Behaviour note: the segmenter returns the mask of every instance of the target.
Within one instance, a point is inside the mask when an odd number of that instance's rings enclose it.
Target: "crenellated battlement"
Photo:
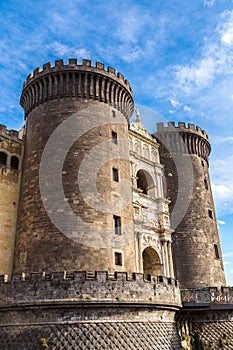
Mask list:
[[[190,123],[186,124],[185,122],[178,122],[178,125],[175,124],[175,122],[168,122],[166,126],[164,123],[158,123],[157,126],[157,131],[160,132],[174,131],[176,130],[179,132],[193,133],[198,135],[208,140],[208,136],[205,131],[198,126],[194,126],[196,125]]]
[[[69,59],[68,61],[68,65],[64,64],[64,60],[60,59],[62,60],[55,60],[55,64],[53,67],[51,62],[49,62],[43,65],[43,70],[39,67],[36,68],[33,72],[28,75],[26,81],[24,82],[24,86],[31,82],[32,79],[47,73],[49,72],[53,72],[57,70],[75,69],[80,70],[100,71],[102,75],[103,72],[107,73],[107,75],[111,74],[125,84],[132,93],[132,90],[129,83],[120,72],[116,72],[116,70],[110,66],[108,66],[106,70],[104,64],[97,61],[94,67],[91,60],[83,59],[81,64],[78,64],[78,59]]]
[[[180,306],[180,291],[178,282],[170,278],[166,278],[162,276],[151,276],[146,281],[143,274],[137,273],[129,274],[125,272],[120,272],[110,273],[106,271],[99,271],[95,272],[85,271],[75,271],[71,272],[65,271],[60,272],[51,272],[37,273],[14,275],[9,281],[7,275],[0,276],[0,307],[17,303],[17,304],[44,303],[53,301],[59,303],[68,301],[83,302],[91,301],[96,302],[116,302],[143,303],[162,304]]]
[[[232,287],[228,287],[222,286],[221,288],[219,287],[207,287],[203,289],[193,289],[193,288],[181,290],[181,294],[182,302],[185,304],[190,304],[188,303],[197,304],[229,304],[233,306],[233,291]]]
[[[121,111],[129,118],[133,112],[133,107],[132,90],[129,83],[120,72],[116,73],[115,69],[109,66],[106,71],[104,64],[97,62],[93,67],[91,60],[83,59],[80,65],[77,59],[69,59],[68,64],[64,64],[64,60],[56,60],[54,66],[50,63],[43,64],[43,69],[38,67],[29,75],[24,83],[20,103],[25,111],[25,117],[33,109],[40,104],[53,99],[64,98],[79,98],[95,100],[109,104]]]
[[[148,278],[146,280],[144,274],[140,273],[135,273],[119,272],[97,271],[65,271],[47,272],[39,272],[26,274],[26,273],[19,274],[15,274],[10,277],[6,274],[4,275],[0,275],[0,284],[5,283],[24,282],[37,281],[39,282],[53,280],[61,280],[85,281],[94,280],[102,282],[122,280],[120,281],[130,281],[132,282],[137,281],[149,283],[153,283],[155,282],[159,284],[172,285],[178,287],[178,281],[164,276],[156,276],[148,275]]]
[[[179,153],[186,154],[184,153],[194,154],[199,156],[206,160],[208,160],[209,155],[211,151],[211,147],[209,141],[208,136],[205,131],[198,126],[190,123],[189,122],[187,126],[184,122],[178,122],[178,126],[174,122],[168,122],[166,126],[164,123],[157,123],[157,131],[154,135],[167,149],[173,153]]]
[[[6,126],[2,124],[0,124],[0,137],[1,135],[3,136],[15,138],[22,139],[22,133],[21,135],[20,131],[14,130],[15,129],[8,130]]]

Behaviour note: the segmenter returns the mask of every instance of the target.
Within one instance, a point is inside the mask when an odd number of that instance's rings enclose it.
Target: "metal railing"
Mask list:
[[[197,289],[182,289],[181,291],[181,295],[182,303],[207,304],[232,304],[233,306],[233,288],[231,287],[222,287],[221,289],[213,287],[207,287],[209,288]]]

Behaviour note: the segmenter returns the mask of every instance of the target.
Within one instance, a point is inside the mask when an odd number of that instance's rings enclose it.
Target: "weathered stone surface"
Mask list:
[[[182,350],[178,330],[184,345],[183,335],[188,336],[185,344],[191,346],[194,337],[193,350],[232,348],[232,318],[231,305],[212,308],[212,294],[200,291],[192,298],[199,304],[180,311],[181,305],[179,283],[174,279],[171,243],[170,215],[173,224],[177,220],[173,242],[173,252],[175,264],[175,275],[184,287],[222,286],[225,280],[208,171],[208,158],[210,151],[208,137],[202,129],[191,124],[179,123],[177,128],[171,121],[166,128],[162,123],[158,125],[157,142],[142,125],[139,114],[136,110],[136,121],[129,126],[128,122],[134,108],[131,88],[124,76],[111,67],[106,70],[100,61],[93,67],[90,60],[84,60],[79,65],[76,59],[70,59],[67,65],[61,60],[57,60],[54,67],[49,63],[31,73],[24,84],[20,102],[25,112],[27,134],[24,143],[17,132],[0,125],[0,149],[7,153],[7,164],[0,167],[0,276],[0,301],[0,350],[24,350],[38,348],[75,350],[120,349],[133,349]],[[19,171],[13,170],[9,165],[11,154],[17,156],[21,167],[21,156],[25,144],[22,184]],[[10,278],[12,268],[19,188],[21,182],[21,191],[14,263],[14,275]],[[170,214],[168,209],[169,199],[165,198],[163,186],[163,163],[166,180],[167,195],[170,199]],[[121,220],[120,230],[116,230],[114,216]],[[231,303],[230,291],[225,288],[227,299]],[[200,306],[200,300],[211,305],[204,305],[205,313]],[[190,300],[190,290],[182,296]],[[177,209],[176,202],[185,203]],[[80,219],[75,222],[72,215]]]
[[[58,67],[52,71],[57,84],[53,85],[52,90],[58,92],[49,99],[49,87],[46,88],[48,81],[39,74],[25,84],[21,99],[21,103],[27,116],[27,125],[26,150],[24,158],[24,171],[23,175],[16,244],[14,268],[14,273],[41,271],[48,269],[58,270],[63,269],[90,270],[116,270],[114,253],[120,249],[123,255],[123,265],[116,267],[121,271],[136,272],[136,260],[132,259],[134,248],[133,217],[130,184],[131,184],[130,173],[127,117],[132,111],[130,107],[133,103],[130,90],[121,77],[117,78],[112,87],[112,102],[107,99],[108,84],[104,80],[108,73],[101,68],[91,70],[95,84],[101,80],[101,86],[97,92],[97,85],[93,86],[89,80],[88,89],[94,88],[96,98],[89,98],[85,97],[84,71],[90,67],[85,65],[82,70],[80,84],[74,86],[77,90],[77,94],[73,96],[70,89],[66,95],[67,84],[73,84],[69,74],[75,75],[79,71],[74,67],[69,66],[69,72],[65,79]],[[56,142],[54,152],[47,162],[54,165],[49,167],[45,177],[49,180],[57,170],[60,155],[68,138],[77,136],[74,143],[67,151],[62,170],[62,186],[63,202],[53,210],[52,206],[46,211],[42,201],[39,175],[43,153],[51,136],[59,128],[63,128],[60,137]],[[112,180],[112,167],[119,168],[120,181],[128,181],[128,197],[123,208],[114,208],[114,201],[120,200],[120,192]],[[89,156],[90,158],[86,171],[85,195],[80,188],[79,172],[85,161]],[[113,215],[121,216],[122,232],[122,237],[118,237],[114,234],[113,223]],[[112,130],[117,132],[119,140],[123,138],[125,146],[113,145],[111,139]],[[96,175],[91,182],[96,182],[96,195],[88,182],[91,173],[95,175],[96,165],[99,160],[100,166]],[[49,210],[55,220],[62,220],[62,225],[69,234],[58,228],[49,215]],[[58,203],[61,194],[58,190],[53,192],[53,204]],[[92,155],[97,147],[101,148],[95,159]],[[74,122],[70,127],[66,127],[73,116],[76,116]],[[72,223],[72,215],[76,215],[77,223]],[[101,200],[108,207],[113,207],[110,211],[102,205]],[[106,96],[97,99],[97,93]],[[93,199],[94,205],[88,203]],[[60,82],[64,78],[64,85]],[[45,74],[49,73],[46,67]],[[117,243],[119,239],[124,242]]]
[[[184,123],[179,123],[178,127],[174,127],[174,123],[170,123],[167,127],[161,124],[158,125],[158,131],[155,135],[161,145],[160,150],[161,163],[165,165],[164,169],[166,178],[167,194],[171,200],[170,209],[173,220],[182,213],[181,221],[176,223],[175,232],[173,238],[173,258],[175,270],[175,276],[179,281],[182,288],[199,288],[209,286],[220,286],[225,285],[225,278],[218,232],[208,169],[208,158],[210,151],[210,145],[206,133],[198,127],[196,129],[192,123],[186,127]],[[180,208],[175,207],[178,200]],[[172,212],[176,209],[175,218]],[[219,254],[216,255],[215,246]],[[182,205],[187,206],[182,209]]]
[[[16,225],[19,193],[21,178],[21,166],[23,153],[24,143],[17,131],[13,130],[7,130],[5,126],[0,125],[0,153],[6,154],[6,164],[1,163],[0,166],[0,274],[7,274],[11,275],[13,266],[14,246],[16,230]],[[18,168],[16,164],[12,166],[11,161],[12,157],[18,160]]]
[[[32,325],[12,327],[7,326],[0,330],[0,350],[30,350],[37,347],[42,348],[43,341],[47,345],[49,349],[59,350],[58,349],[74,350],[78,349],[83,350],[93,350],[100,349],[113,350],[117,349],[142,350],[171,350],[182,350],[175,323],[151,322],[116,322],[104,322],[72,323],[48,325],[40,325],[38,326]]]
[[[114,276],[109,276],[108,272],[96,272],[92,277],[88,277],[87,272],[75,272],[69,275],[69,279],[64,277],[64,273],[60,272],[43,275],[41,274],[33,274],[29,276],[25,276],[15,275],[10,282],[4,282],[2,275],[0,286],[0,307],[9,306],[19,305],[48,304],[51,302],[60,304],[69,302],[71,300],[82,305],[86,303],[94,302],[95,303],[101,302],[110,303],[123,303],[161,305],[168,305],[176,308],[181,306],[180,297],[180,290],[175,280],[164,278],[151,277],[151,281],[144,280],[143,274],[135,274],[129,277],[127,273],[116,272]]]

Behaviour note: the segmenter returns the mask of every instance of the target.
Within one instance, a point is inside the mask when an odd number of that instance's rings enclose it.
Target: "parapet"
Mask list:
[[[181,290],[182,303],[186,304],[190,304],[188,303],[195,304],[212,304],[216,306],[216,304],[230,304],[233,308],[233,289],[232,287],[228,287],[222,286],[221,288],[219,287],[207,287],[203,289],[187,289]]]
[[[106,74],[106,76],[113,75],[115,80],[116,79],[123,84],[128,88],[131,93],[133,91],[132,90],[129,83],[119,71],[117,74],[115,69],[109,66],[108,67],[106,71],[103,63],[97,62],[96,62],[95,66],[92,65],[92,61],[91,60],[83,59],[81,64],[78,64],[78,59],[69,59],[67,65],[64,64],[64,60],[56,60],[54,66],[52,66],[51,62],[49,62],[43,65],[43,69],[42,70],[39,66],[33,71],[34,72],[29,74],[25,82],[24,81],[24,86],[31,82],[32,79],[40,77],[49,72],[63,71],[76,69],[77,70],[91,71],[98,72],[101,74]]]
[[[198,126],[193,125],[195,124],[188,123],[188,125],[187,126],[185,122],[178,122],[178,125],[175,124],[175,122],[168,122],[167,125],[164,125],[164,123],[158,123],[157,126],[157,131],[160,132],[177,131],[179,132],[192,133],[202,137],[207,140],[208,140],[208,136],[205,131]]]
[[[9,130],[8,130],[6,126],[2,124],[0,124],[0,135],[4,136],[8,138],[11,138],[18,139],[22,140],[22,138],[20,133],[21,132],[13,129]]]
[[[115,69],[109,66],[106,71],[104,64],[97,62],[93,67],[91,60],[83,59],[80,65],[77,59],[69,59],[68,64],[64,64],[64,60],[56,60],[54,66],[50,63],[43,64],[43,69],[37,68],[28,76],[23,86],[23,90],[20,102],[25,111],[25,117],[34,108],[39,104],[54,99],[69,97],[89,99],[93,99],[110,104],[121,110],[126,114],[126,110],[128,107],[127,117],[130,117],[133,112],[133,107],[132,90],[129,83],[120,72],[116,73]]]
[[[179,122],[177,126],[174,122],[168,122],[168,124],[160,123],[157,124],[157,132],[153,135],[157,140],[163,148],[163,153],[167,149],[171,153],[186,154],[184,153],[194,154],[208,161],[208,158],[211,151],[211,147],[209,141],[208,136],[205,131],[198,126],[195,127],[195,125],[190,123],[186,126],[185,122]]]
[[[117,280],[134,282],[134,281],[150,283],[154,283],[154,282],[167,285],[173,285],[177,288],[179,286],[177,280],[163,276],[158,276],[148,275],[146,280],[143,273],[135,273],[119,272],[97,271],[71,271],[63,270],[65,271],[45,272],[38,272],[26,274],[27,273],[15,274],[11,278],[7,275],[0,275],[0,284],[5,283],[32,281],[39,281],[41,282],[47,280],[65,280],[84,281],[93,280],[105,282],[110,281],[117,281]]]
[[[15,275],[8,281],[7,275],[0,276],[0,306],[19,305],[40,303],[41,304],[53,301],[55,303],[63,303],[71,301],[80,302],[103,302],[101,303],[124,302],[138,304],[142,303],[164,305],[172,305],[179,308],[181,302],[178,282],[170,278],[166,278],[162,276],[150,276],[149,280],[145,280],[143,274],[138,273],[134,273],[130,275],[124,272],[109,273],[105,271],[89,272],[91,271],[76,271],[70,272],[66,271],[49,273],[50,272]]]

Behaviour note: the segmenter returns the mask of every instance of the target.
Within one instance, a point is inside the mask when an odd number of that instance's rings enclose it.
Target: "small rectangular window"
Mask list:
[[[113,131],[112,132],[112,142],[115,144],[117,144],[117,133]]]
[[[212,210],[208,210],[208,214],[211,219],[213,219],[213,214]]]
[[[116,118],[114,117],[116,117],[116,113],[115,110],[112,110],[112,117]]]
[[[121,233],[121,218],[119,216],[115,216],[115,214],[113,217],[114,231],[115,234],[120,235]]]
[[[122,266],[122,253],[116,252],[115,253],[115,265]]]
[[[112,168],[112,173],[113,181],[118,182],[119,182],[119,173],[117,168]]]
[[[220,258],[217,244],[214,244],[215,258],[218,259]]]
[[[205,189],[208,190],[208,183],[207,179],[204,179],[204,181]]]

